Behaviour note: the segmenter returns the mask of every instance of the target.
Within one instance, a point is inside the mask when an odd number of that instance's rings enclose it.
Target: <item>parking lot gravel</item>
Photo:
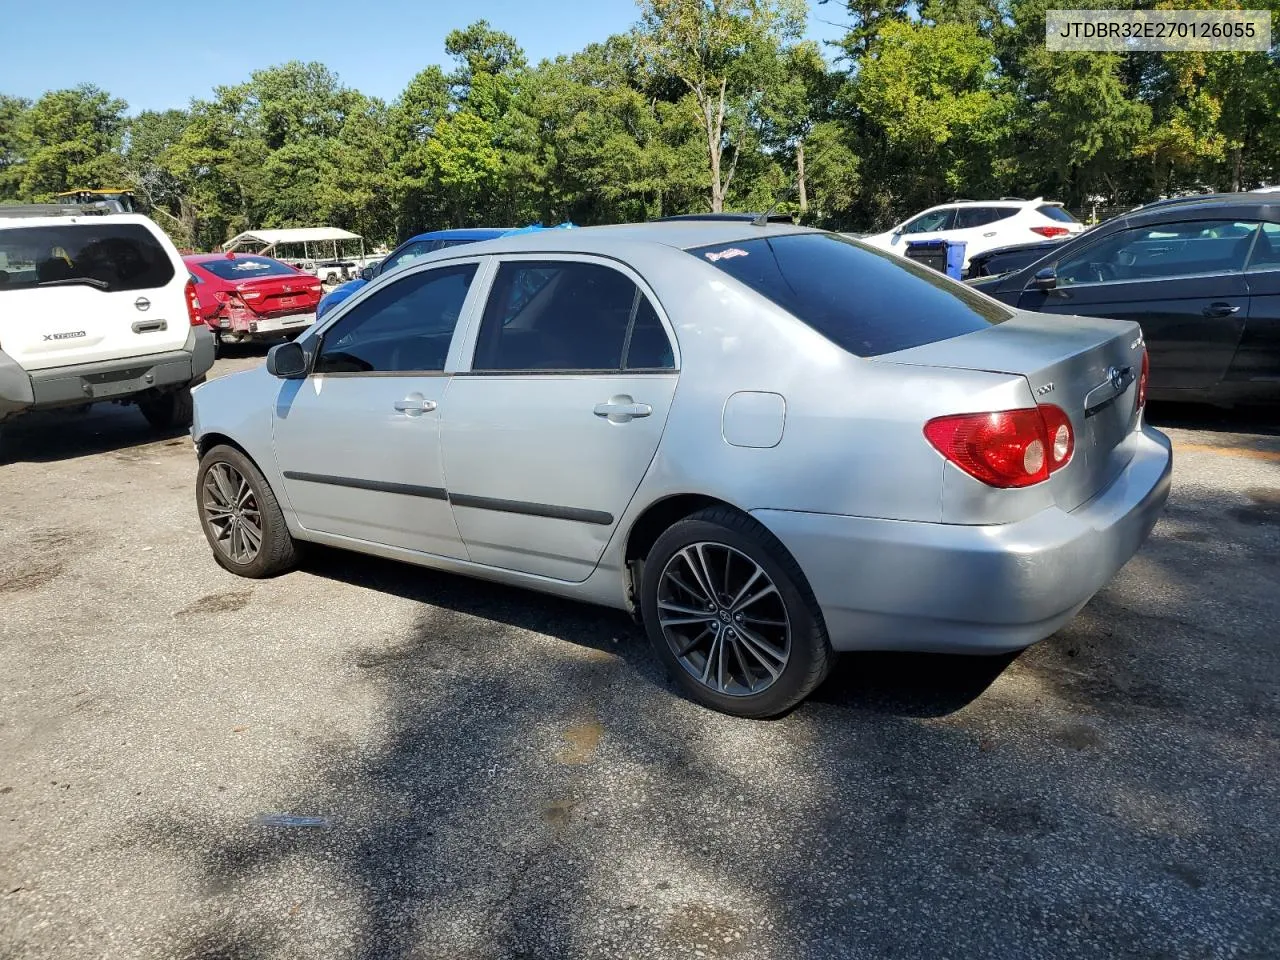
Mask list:
[[[1176,443],[1174,491],[1166,514],[1139,555],[1063,631],[1014,658],[848,654],[811,700],[779,721],[753,722],[713,714],[677,697],[634,624],[621,614],[336,551],[313,550],[301,571],[263,583],[238,580],[215,566],[195,519],[192,444],[183,432],[157,437],[134,409],[110,407],[16,422],[0,477],[0,959],[23,958],[671,958],[1272,958],[1280,955],[1280,434],[1274,413],[1153,409]],[[216,374],[261,363],[260,351],[219,361]]]

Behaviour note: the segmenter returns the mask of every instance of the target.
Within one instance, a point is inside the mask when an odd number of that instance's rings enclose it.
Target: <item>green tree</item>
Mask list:
[[[688,90],[705,138],[711,211],[721,212],[748,132],[751,100],[758,97],[761,64],[767,61],[767,52],[799,37],[807,7],[805,0],[641,0],[640,49],[655,71],[677,78]],[[727,168],[723,162],[726,151],[731,155]]]
[[[47,201],[60,192],[77,188],[108,188],[119,185],[123,172],[120,150],[127,104],[92,85],[87,84],[74,88],[46,93],[18,115],[14,138],[21,146],[22,156],[7,173],[16,178],[16,195],[24,200]]]

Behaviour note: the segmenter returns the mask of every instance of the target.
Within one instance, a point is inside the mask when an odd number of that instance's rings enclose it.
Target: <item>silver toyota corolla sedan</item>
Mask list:
[[[290,569],[298,540],[316,542],[625,609],[640,615],[658,654],[688,695],[718,710],[754,717],[778,714],[800,701],[824,679],[836,651],[885,649],[988,653],[1020,649],[1057,631],[1134,554],[1154,524],[1170,489],[1171,453],[1167,438],[1143,422],[1147,362],[1141,329],[1134,323],[1018,312],[931,270],[838,235],[788,226],[694,221],[533,233],[446,250],[369,284],[296,341],[272,348],[266,367],[215,380],[194,391],[199,517],[218,563],[235,574],[260,578]]]

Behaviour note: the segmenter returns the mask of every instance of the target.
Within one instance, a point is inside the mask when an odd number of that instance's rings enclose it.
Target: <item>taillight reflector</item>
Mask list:
[[[1048,479],[1049,475],[1067,464],[1074,452],[1074,434],[1069,418],[1058,406],[1042,405],[1035,408],[944,416],[929,421],[924,428],[925,437],[948,460],[978,480],[997,488],[1018,488],[1030,486]]]
[[[1137,386],[1136,407],[1140,410],[1144,408],[1147,400],[1149,373],[1149,356],[1147,351],[1144,347],[1142,358],[1140,373]]]
[[[1046,238],[1053,238],[1065,235],[1069,233],[1069,228],[1058,226],[1036,226],[1029,228],[1034,232]]]
[[[185,285],[185,296],[190,326],[198,326],[204,324],[204,319],[201,314],[201,306],[194,280],[188,279]]]

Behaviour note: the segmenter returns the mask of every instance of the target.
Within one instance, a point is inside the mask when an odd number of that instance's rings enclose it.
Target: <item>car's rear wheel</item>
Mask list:
[[[190,426],[193,418],[193,400],[190,387],[186,386],[178,389],[143,398],[138,401],[139,409],[152,427],[156,429],[167,429]]]
[[[656,652],[685,693],[698,702],[724,712],[747,717],[769,717],[785,712],[808,696],[828,674],[833,658],[821,613],[798,565],[778,540],[753,519],[728,508],[708,508],[679,521],[661,535],[645,559],[641,580],[641,604],[644,623]]]
[[[288,571],[296,565],[297,549],[276,499],[265,478],[249,458],[233,447],[221,445],[211,448],[201,459],[197,475],[196,498],[201,524],[216,561],[228,571],[247,578],[265,578]]]

